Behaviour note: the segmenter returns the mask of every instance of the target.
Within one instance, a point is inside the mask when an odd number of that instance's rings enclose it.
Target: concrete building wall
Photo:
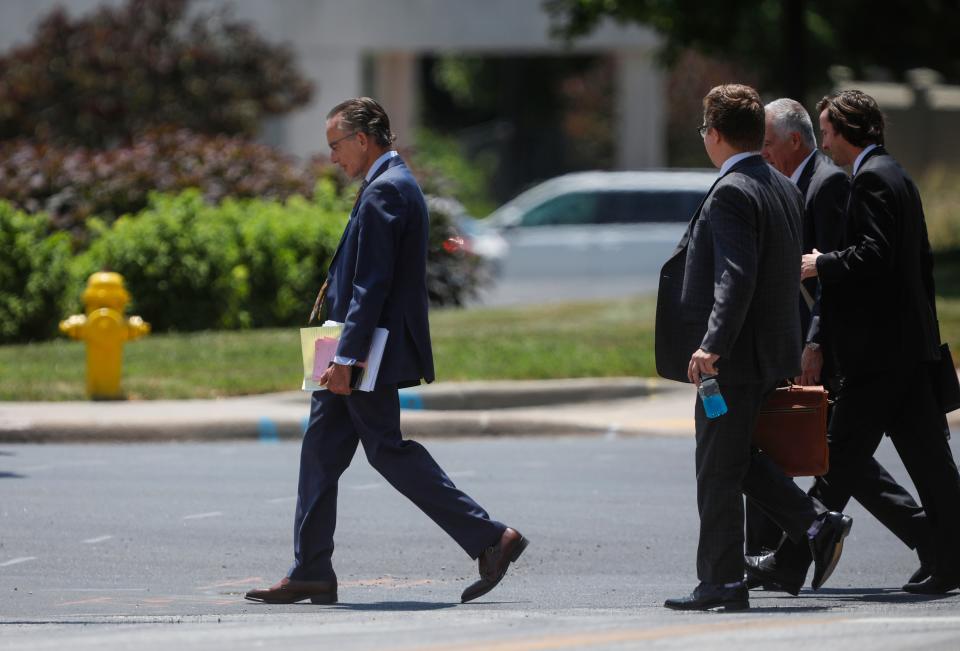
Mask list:
[[[943,85],[939,75],[931,70],[919,69],[908,72],[908,83],[875,82],[855,80],[842,69],[834,71],[834,90],[858,89],[874,97],[885,116],[885,146],[912,176],[918,176],[932,165],[937,164],[960,169],[960,86]]]

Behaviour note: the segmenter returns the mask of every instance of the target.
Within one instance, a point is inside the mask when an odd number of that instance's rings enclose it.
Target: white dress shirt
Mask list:
[[[751,156],[758,155],[761,153],[757,151],[752,151],[748,152],[742,152],[731,156],[723,162],[720,168],[720,174],[721,176],[727,172],[734,165],[742,160]]]

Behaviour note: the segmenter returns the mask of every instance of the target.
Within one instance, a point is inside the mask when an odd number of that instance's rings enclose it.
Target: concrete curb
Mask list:
[[[0,403],[0,443],[51,443],[254,440],[265,442],[300,439],[307,424],[310,393],[292,392],[211,400],[41,403]],[[411,438],[596,434],[611,431],[607,416],[590,407],[595,399],[620,401],[639,400],[677,385],[653,379],[633,378],[603,378],[597,379],[451,383],[423,386],[402,390],[401,425],[405,435]],[[633,430],[614,426],[625,433]]]
[[[136,443],[165,441],[178,442],[258,441],[263,443],[301,439],[305,426],[304,419],[296,420],[285,419],[256,422],[241,420],[202,424],[196,423],[82,423],[62,424],[38,423],[22,429],[0,429],[0,444],[23,443],[100,443],[113,442]],[[436,438],[602,434],[610,429],[599,425],[557,422],[516,417],[491,417],[488,413],[474,415],[460,413],[445,413],[441,419],[400,418],[405,438]]]
[[[405,409],[458,410],[494,409],[551,405],[649,396],[657,392],[667,390],[672,383],[654,378],[616,377],[612,378],[590,378],[511,381],[490,381],[443,383],[418,386],[400,391],[401,407]]]

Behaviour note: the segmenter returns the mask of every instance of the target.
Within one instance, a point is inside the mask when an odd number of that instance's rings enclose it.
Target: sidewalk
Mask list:
[[[692,409],[695,394],[690,386],[654,379],[628,378],[602,378],[566,380],[439,383],[401,390],[401,424],[406,437],[592,434],[655,434],[688,435],[693,432]],[[27,442],[33,443],[114,441],[133,442],[185,440],[268,440],[299,438],[305,428],[311,394],[297,391],[217,400],[0,403],[0,443]]]
[[[568,435],[656,435],[691,436],[694,430],[693,415],[695,392],[690,385],[650,378],[590,378],[582,379],[525,381],[447,382],[401,390],[401,425],[406,438],[477,436]],[[303,434],[309,411],[310,393],[298,391],[211,400],[180,400],[97,402],[0,402],[0,443],[195,441],[299,439]],[[960,427],[960,410],[947,415],[952,428]]]

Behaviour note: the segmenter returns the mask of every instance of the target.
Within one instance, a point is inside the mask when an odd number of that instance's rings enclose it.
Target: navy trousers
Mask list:
[[[474,559],[487,547],[498,542],[506,526],[490,519],[486,511],[472,499],[457,488],[423,446],[412,440],[403,440],[400,428],[400,410],[397,386],[386,386],[367,392],[354,391],[350,396],[340,396],[327,391],[313,392],[310,419],[302,442],[298,495],[294,532],[294,563],[287,574],[291,579],[336,581],[331,559],[333,551],[339,478],[350,464],[358,444],[362,443],[368,461],[386,480],[430,517]]]

